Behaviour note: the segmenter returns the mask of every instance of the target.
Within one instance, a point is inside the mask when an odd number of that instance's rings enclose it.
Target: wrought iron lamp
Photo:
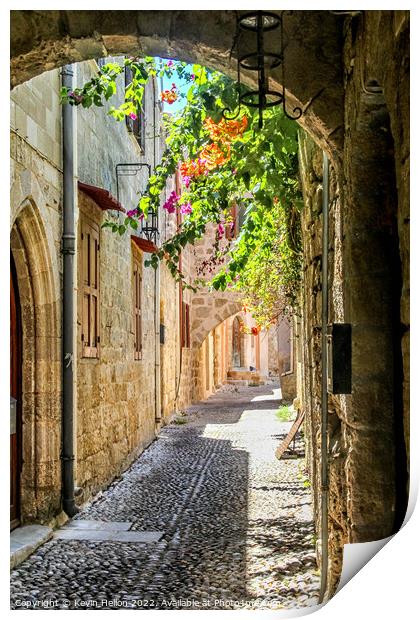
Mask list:
[[[156,244],[159,234],[158,221],[158,213],[153,209],[149,209],[146,217],[142,220],[141,227],[141,231],[145,238],[150,241]]]
[[[237,31],[236,35],[238,72],[237,78],[239,95],[238,110],[234,116],[230,116],[233,110],[225,109],[223,113],[224,117],[230,120],[235,118],[239,115],[242,104],[252,108],[259,108],[259,126],[261,129],[263,122],[263,110],[278,105],[282,105],[284,113],[289,119],[298,120],[303,114],[301,107],[295,107],[292,114],[288,113],[286,107],[285,80],[284,45],[283,28],[283,11],[279,15],[275,13],[262,11],[242,13],[237,19]],[[241,69],[258,72],[258,89],[242,91],[241,86]],[[242,55],[240,54],[239,43],[242,30],[255,34],[255,50]],[[266,50],[265,33],[280,29],[279,53]],[[269,86],[269,71],[281,65],[282,78],[282,91],[271,90]]]

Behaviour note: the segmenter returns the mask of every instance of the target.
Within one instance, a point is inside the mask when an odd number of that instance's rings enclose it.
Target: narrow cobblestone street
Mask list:
[[[130,522],[129,531],[158,532],[160,540],[147,544],[91,540],[53,539],[12,572],[12,608],[23,607],[19,601],[33,603],[49,599],[58,600],[61,608],[93,608],[102,606],[101,600],[113,601],[108,607],[172,609],[192,606],[196,609],[229,609],[245,607],[267,609],[286,608],[317,604],[318,576],[316,568],[310,490],[304,485],[303,458],[278,460],[274,456],[275,449],[290,427],[291,422],[281,422],[276,414],[280,404],[277,386],[226,388],[190,409],[180,420],[186,423],[166,425],[157,439],[122,476],[77,515],[76,520],[92,520],[106,522]]]

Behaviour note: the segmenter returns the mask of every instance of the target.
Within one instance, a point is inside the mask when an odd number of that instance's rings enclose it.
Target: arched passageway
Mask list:
[[[236,63],[229,59],[236,27],[234,11],[11,11],[12,55],[11,83],[13,87],[41,73],[66,64],[109,55],[148,55],[182,59],[220,70],[234,78],[236,77]],[[301,121],[303,127],[333,156],[339,156],[343,142],[342,71],[343,18],[326,11],[294,11],[286,14],[284,27],[287,50],[287,89],[290,94],[290,106],[301,105],[305,111]],[[274,69],[273,76],[275,82],[279,83],[280,71]]]
[[[303,400],[313,422],[308,431],[314,441],[310,451],[318,532],[320,528],[317,429],[320,410],[320,310],[322,171],[320,146],[330,155],[331,169],[329,215],[331,232],[329,242],[330,299],[329,322],[348,322],[354,327],[353,352],[353,393],[349,396],[331,395],[330,445],[334,452],[330,489],[330,592],[338,581],[343,542],[360,542],[389,535],[396,528],[405,509],[405,488],[407,480],[408,412],[409,248],[408,170],[409,166],[408,111],[409,32],[407,11],[364,11],[341,17],[326,11],[297,11],[287,18],[287,87],[292,105],[295,101],[306,110],[300,123],[315,142],[304,136],[301,143],[301,171],[305,202],[302,220],[304,243],[304,272],[302,302],[301,360],[300,365]],[[199,62],[234,75],[234,64],[228,62],[234,28],[234,12],[86,11],[13,11],[12,16],[12,86],[64,64],[107,55],[147,53]],[[198,322],[193,328],[193,341],[199,345],[214,326]],[[228,316],[234,309],[223,301]]]

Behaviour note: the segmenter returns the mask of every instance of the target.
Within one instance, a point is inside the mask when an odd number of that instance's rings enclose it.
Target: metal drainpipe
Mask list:
[[[73,331],[74,317],[73,299],[74,291],[74,265],[75,243],[74,202],[75,198],[74,187],[74,132],[73,128],[74,112],[74,107],[70,105],[63,105],[62,110],[63,154],[63,229],[62,242],[63,264],[63,316],[62,320],[63,340],[63,352],[62,439],[62,493],[63,509],[70,518],[79,511],[75,504],[74,489],[74,413],[73,383],[74,335]],[[73,69],[71,65],[65,65],[62,70],[62,85],[73,90]]]
[[[327,155],[324,151],[323,156],[323,205],[322,209],[323,217],[322,248],[322,363],[321,419],[321,550],[322,554],[321,561],[321,581],[319,597],[319,603],[323,603],[327,588],[328,576],[328,492],[329,488],[328,471],[328,403],[327,380],[327,334],[328,312],[328,252],[329,230],[328,212],[329,202],[329,164]]]
[[[160,266],[159,264],[155,271],[155,284],[154,307],[155,339],[155,422],[161,422],[161,387],[160,364]],[[156,113],[157,100],[156,95],[156,80],[152,80],[153,90],[153,170],[155,170],[157,164],[156,149],[157,132]],[[159,227],[159,211],[158,213],[158,229]]]

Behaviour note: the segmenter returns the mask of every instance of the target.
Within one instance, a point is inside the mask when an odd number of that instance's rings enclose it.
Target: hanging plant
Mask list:
[[[62,103],[86,107],[101,106],[116,93],[116,81],[126,65],[131,69],[133,80],[126,88],[124,102],[117,108],[111,106],[108,113],[118,121],[135,113],[142,102],[146,81],[155,75],[175,79],[170,90],[163,91],[161,98],[169,103],[182,98],[186,104],[176,114],[164,117],[164,129],[167,135],[165,152],[135,210],[130,211],[122,224],[108,221],[103,225],[115,232],[121,232],[130,227],[137,227],[138,220],[151,209],[158,209],[168,179],[179,169],[183,187],[180,195],[172,193],[162,206],[171,214],[178,209],[186,215],[177,233],[162,244],[146,263],[156,268],[160,261],[165,261],[173,277],[185,287],[195,290],[204,285],[217,290],[232,289],[241,293],[258,325],[266,327],[287,307],[296,306],[301,276],[300,212],[302,201],[297,178],[297,126],[287,118],[278,106],[264,111],[264,128],[258,129],[258,113],[248,109],[236,120],[227,120],[222,117],[225,107],[234,108],[238,98],[238,85],[223,74],[195,65],[190,70],[186,63],[162,61],[147,57],[125,59],[123,66],[112,62],[100,68],[97,75],[82,87],[73,91],[63,88],[61,92]],[[181,251],[205,234],[209,224],[216,224],[216,241],[220,241],[232,227],[231,204],[239,204],[244,215],[239,234],[231,243],[222,261],[217,265],[220,249],[214,246],[213,267],[219,267],[216,274],[212,269],[209,281],[201,277],[192,282],[178,268]],[[186,92],[182,91],[181,84],[188,85]],[[209,274],[206,269],[200,275]]]

